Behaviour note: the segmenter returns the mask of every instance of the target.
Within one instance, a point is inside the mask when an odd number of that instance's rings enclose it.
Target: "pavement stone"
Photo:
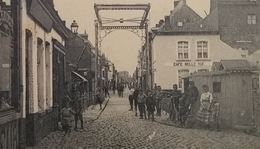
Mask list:
[[[86,122],[84,130],[78,131],[73,131],[69,134],[64,136],[63,132],[54,132],[42,140],[34,149],[260,149],[260,137],[252,136],[239,132],[231,131],[220,131],[220,132],[201,129],[187,129],[164,125],[159,122],[160,120],[164,120],[169,117],[164,113],[162,117],[156,117],[156,122],[146,120],[142,120],[135,116],[135,112],[129,111],[128,98],[120,98],[113,96],[109,101],[106,108],[102,113],[98,119],[94,118],[99,114],[98,106],[93,108],[91,112],[92,107],[88,108],[84,115]]]

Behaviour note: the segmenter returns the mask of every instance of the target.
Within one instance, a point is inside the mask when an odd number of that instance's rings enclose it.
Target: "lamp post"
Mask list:
[[[79,33],[78,32],[79,25],[77,24],[76,20],[73,20],[72,24],[71,25],[71,31],[75,34]]]

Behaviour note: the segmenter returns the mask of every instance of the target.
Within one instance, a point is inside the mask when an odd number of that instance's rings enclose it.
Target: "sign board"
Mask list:
[[[211,65],[209,63],[201,62],[174,62],[173,65],[175,67],[191,67],[202,66],[206,66]]]

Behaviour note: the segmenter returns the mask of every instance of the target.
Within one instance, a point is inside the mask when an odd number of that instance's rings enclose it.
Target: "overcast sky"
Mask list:
[[[94,19],[95,21],[94,3],[101,4],[132,4],[149,3],[151,4],[151,8],[149,17],[150,21],[150,28],[160,21],[159,20],[164,18],[165,15],[169,15],[170,11],[173,10],[173,4],[174,0],[54,0],[55,4],[55,7],[58,11],[62,19],[66,21],[66,25],[69,27],[73,19],[79,23],[79,33],[84,33],[85,29],[89,36],[90,41],[95,45],[94,42],[95,37],[94,30]],[[140,38],[134,34],[128,31],[117,31],[112,33],[103,40],[102,45],[102,50],[110,60],[114,63],[116,67],[119,71],[126,70],[133,73],[137,64],[137,54],[142,44]],[[205,17],[205,12],[203,11],[209,12],[209,0],[187,0],[187,4],[199,14],[200,16]],[[129,12],[130,13],[120,13],[111,15],[115,17],[117,14],[120,19],[122,14],[123,14],[125,18],[134,18],[133,13]],[[108,12],[107,16],[108,16],[114,12]]]

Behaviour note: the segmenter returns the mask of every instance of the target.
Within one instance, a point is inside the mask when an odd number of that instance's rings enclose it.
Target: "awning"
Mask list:
[[[79,78],[83,80],[83,82],[88,82],[88,80],[84,77],[78,73],[74,71],[72,73],[74,74]]]

